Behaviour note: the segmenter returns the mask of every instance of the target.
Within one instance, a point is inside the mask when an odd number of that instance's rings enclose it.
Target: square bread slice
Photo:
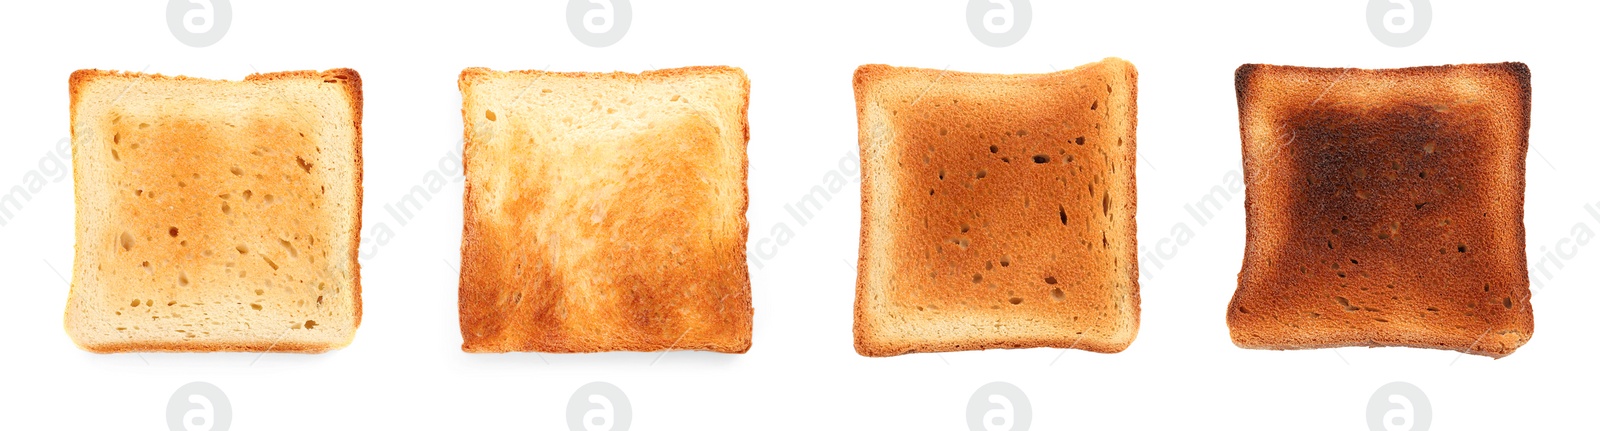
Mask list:
[[[466,184],[459,303],[464,352],[572,352],[686,350],[744,353],[751,345],[753,311],[746,255],[748,104],[749,82],[741,69],[725,67],[694,67],[641,73],[560,73],[536,71],[501,72],[472,67],[461,72],[459,84],[463,97]]]
[[[863,178],[860,253],[854,328],[856,351],[865,356],[996,348],[1059,347],[1109,353],[1123,351],[1137,334],[1140,304],[1136,266],[1135,185],[1136,71],[1129,62],[1113,58],[1067,71],[1028,75],[996,75],[870,65],[860,67],[854,77]]]
[[[236,82],[93,70],[77,70],[70,79],[73,169],[76,198],[76,252],[71,290],[65,316],[65,330],[81,348],[94,352],[153,351],[195,352],[228,351],[317,352],[343,347],[351,341],[361,319],[358,249],[362,198],[361,79],[353,69],[256,74]]]
[[[1246,185],[1247,242],[1237,290],[1226,314],[1233,341],[1240,347],[1260,349],[1300,349],[1351,346],[1403,346],[1452,350],[1494,357],[1506,356],[1528,341],[1533,332],[1523,215],[1531,88],[1529,68],[1519,62],[1379,70],[1243,65],[1236,74]]]

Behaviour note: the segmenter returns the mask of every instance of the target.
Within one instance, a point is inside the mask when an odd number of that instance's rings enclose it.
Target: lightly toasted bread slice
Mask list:
[[[1529,68],[1519,62],[1391,69],[1315,68],[1247,64],[1238,69],[1236,78],[1246,182],[1247,242],[1237,288],[1227,314],[1232,339],[1238,346],[1257,349],[1298,349],[1352,346],[1403,346],[1452,350],[1498,358],[1510,354],[1532,337],[1533,322],[1525,248],[1523,213],[1531,90]]]
[[[361,79],[353,69],[252,74],[241,82],[81,69],[70,76],[73,169],[76,198],[76,253],[65,321],[66,332],[82,349],[102,353],[133,351],[207,352],[225,351],[320,352],[348,345],[361,321],[358,251],[361,210]]]
[[[854,329],[856,350],[865,356],[996,348],[1059,347],[1110,353],[1124,350],[1138,333],[1139,309],[1135,231],[1135,147],[1137,74],[1130,62],[1111,58],[1071,70],[1046,74],[995,75],[873,65],[861,66],[855,75],[862,167],[862,227]]]
[[[464,69],[458,82],[463,96],[466,184],[459,303],[464,352],[572,352],[686,350],[744,353],[751,345],[753,311],[746,258],[747,162],[749,81],[741,69],[725,67],[695,67],[638,73],[559,73],[535,71],[502,72],[479,68]]]

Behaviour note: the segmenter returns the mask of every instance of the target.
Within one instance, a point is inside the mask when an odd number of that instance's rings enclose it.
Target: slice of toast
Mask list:
[[[1453,350],[1494,357],[1507,356],[1532,337],[1533,323],[1525,249],[1523,210],[1531,90],[1529,69],[1520,62],[1381,70],[1308,68],[1247,64],[1236,73],[1246,184],[1247,242],[1238,286],[1227,315],[1233,341],[1242,348],[1297,349],[1351,346],[1404,346]]]
[[[536,71],[501,72],[478,68],[465,69],[458,80],[463,97],[466,185],[459,303],[464,352],[556,352],[643,351],[679,349],[742,353],[750,348],[753,312],[745,248],[747,237],[747,113],[749,82],[740,68],[694,67],[639,73],[556,73]]]
[[[865,356],[996,348],[1059,347],[1109,353],[1124,350],[1138,333],[1139,309],[1135,231],[1135,185],[1136,71],[1129,62],[1113,58],[1067,71],[1034,75],[993,75],[871,65],[859,67],[855,75],[862,168],[862,227],[854,329],[856,351]]]
[[[76,199],[76,254],[65,320],[66,333],[82,348],[94,352],[155,351],[193,352],[224,351],[320,352],[348,345],[361,321],[358,251],[361,208],[361,80],[355,70],[337,69],[323,72],[303,71],[252,75],[236,82],[93,70],[77,70],[70,79],[73,168]]]

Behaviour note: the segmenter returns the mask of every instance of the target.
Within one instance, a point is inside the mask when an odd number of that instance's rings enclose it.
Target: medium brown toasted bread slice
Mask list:
[[[1138,329],[1139,305],[1135,234],[1135,183],[1136,71],[1130,63],[1114,58],[1068,71],[1031,75],[993,75],[871,65],[860,67],[855,75],[862,167],[862,227],[854,329],[856,350],[865,356],[996,348],[1056,347],[1105,352],[1120,352],[1132,342]]]
[[[742,353],[751,346],[753,312],[745,250],[747,235],[746,143],[749,83],[742,70],[724,67],[696,67],[642,73],[594,73],[500,72],[477,68],[464,70],[459,80],[464,102],[466,190],[459,307],[465,352],[539,351],[544,352],[687,349]]]
[[[1529,69],[1519,62],[1380,70],[1308,68],[1246,64],[1236,74],[1246,181],[1247,243],[1238,288],[1227,314],[1233,342],[1244,348],[1295,349],[1353,346],[1404,346],[1453,350],[1494,357],[1507,356],[1532,337],[1533,323],[1525,250],[1523,208],[1531,90]]]
[[[64,329],[81,348],[95,352],[150,351],[239,351],[318,352],[347,346],[360,323],[362,307],[357,256],[361,212],[361,79],[353,69],[255,74],[236,82],[80,69],[70,77],[74,178],[76,198],[76,255]]]

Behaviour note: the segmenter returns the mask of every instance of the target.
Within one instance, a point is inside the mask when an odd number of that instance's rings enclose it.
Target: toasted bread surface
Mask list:
[[[581,352],[683,349],[743,353],[751,346],[753,312],[745,250],[747,235],[746,143],[749,82],[741,70],[727,67],[696,67],[639,73],[500,72],[477,68],[464,70],[459,80],[464,103],[466,188],[459,307],[465,352]]]
[[[1523,204],[1531,93],[1530,70],[1520,62],[1377,70],[1292,67],[1249,64],[1238,69],[1236,76],[1246,181],[1247,242],[1238,288],[1226,314],[1234,343],[1244,348],[1295,349],[1352,346],[1404,346],[1453,350],[1494,357],[1507,356],[1530,339],[1533,328],[1523,222]]]
[[[1137,73],[1131,64],[1115,58],[1066,71],[1031,75],[996,75],[870,65],[859,68],[855,75],[862,167],[862,227],[854,329],[856,351],[866,356],[995,348],[1056,347],[1115,353],[1126,348],[1137,334],[1139,309],[1135,231],[1135,146]]]
[[[339,69],[256,74],[238,82],[92,70],[77,70],[70,79],[76,218],[76,254],[65,322],[66,332],[81,348],[94,352],[153,351],[199,352],[210,351],[320,352],[348,345],[360,323],[361,309],[358,261],[361,197],[361,80],[355,70]]]

